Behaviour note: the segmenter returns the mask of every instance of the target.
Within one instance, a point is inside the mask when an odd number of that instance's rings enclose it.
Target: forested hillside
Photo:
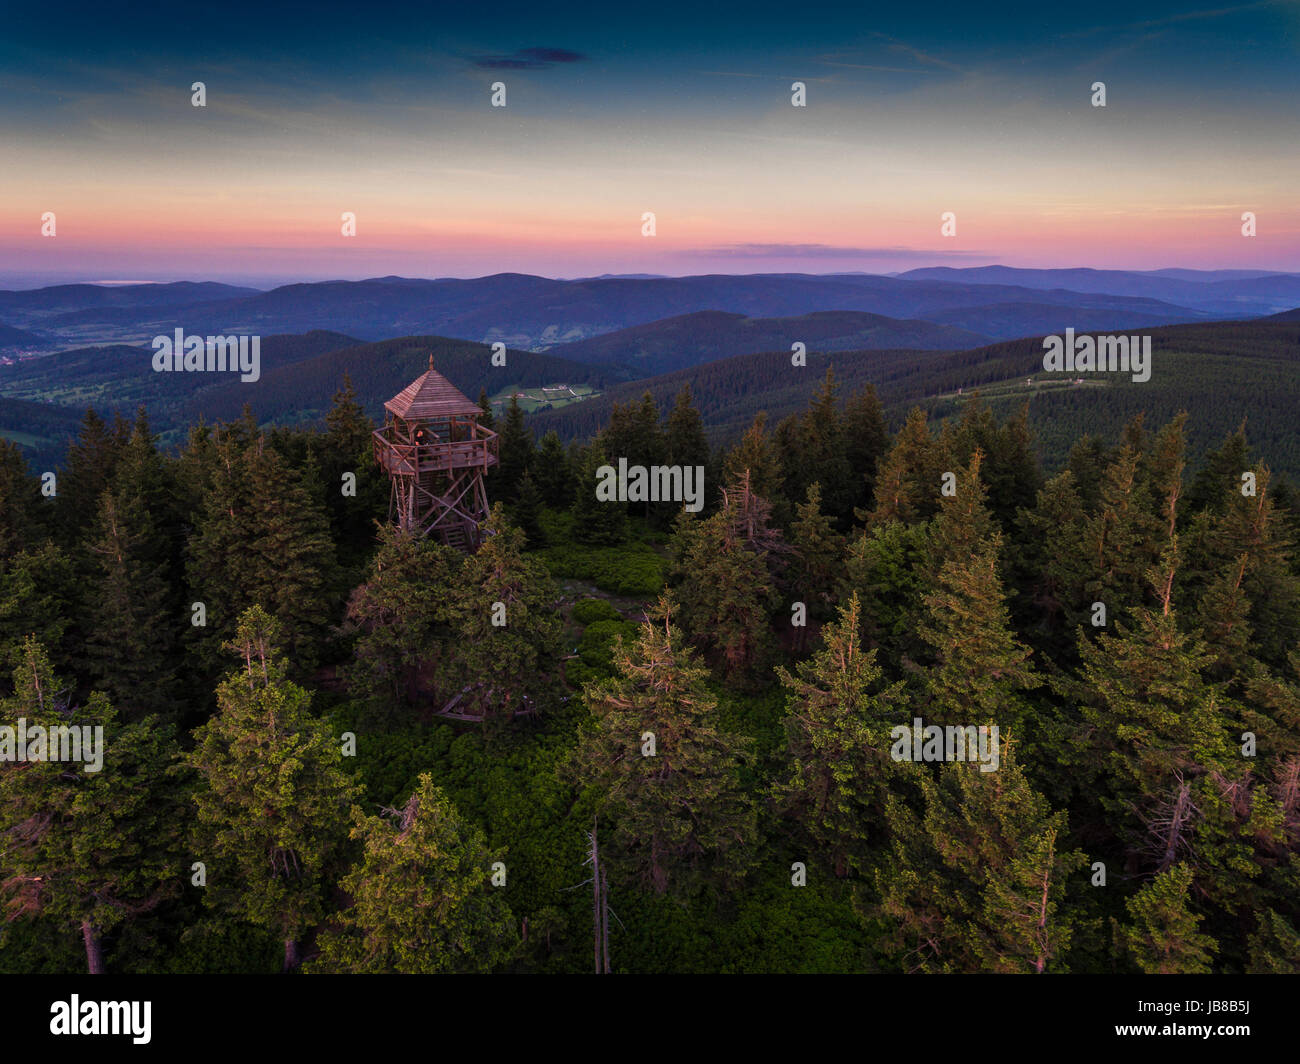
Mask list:
[[[822,353],[810,344],[807,368],[792,368],[789,350],[742,356],[611,388],[600,398],[573,408],[539,414],[533,422],[539,434],[554,429],[565,441],[597,432],[615,404],[633,402],[648,391],[661,406],[688,383],[715,443],[733,443],[758,411],[766,411],[773,422],[800,410],[817,388],[828,364],[847,388],[875,385],[891,424],[897,426],[915,404],[937,421],[958,411],[974,388],[1004,417],[1026,400],[1046,468],[1060,469],[1076,439],[1089,431],[1115,435],[1140,411],[1156,422],[1167,420],[1181,410],[1196,412],[1188,427],[1189,455],[1196,461],[1246,418],[1252,438],[1268,453],[1274,468],[1300,480],[1300,439],[1294,431],[1294,390],[1300,374],[1300,330],[1294,323],[1257,321],[1175,326],[1151,330],[1154,363],[1150,380],[1139,384],[1119,373],[1093,374],[1078,386],[1042,370],[1043,346],[1040,338],[1012,341],[960,352],[875,350]]]
[[[889,348],[966,349],[987,342],[989,338],[966,330],[919,321],[907,321],[858,312],[827,311],[787,318],[754,318],[721,312],[707,311],[670,318],[550,349],[554,355],[579,362],[630,367],[637,377],[655,376],[738,355],[763,351],[790,350],[795,342],[820,352]]]
[[[875,387],[844,386],[852,361],[837,362],[797,411],[754,409],[736,445],[712,450],[691,390],[610,405],[593,439],[536,438],[516,404],[498,422],[502,461],[489,476],[490,536],[470,555],[388,525],[389,486],[370,459],[371,420],[350,385],[338,388],[321,427],[262,427],[252,415],[194,427],[178,451],[160,450],[145,410],[129,421],[86,413],[51,497],[13,444],[0,442],[0,716],[5,724],[101,726],[106,737],[102,772],[39,761],[0,761],[0,970],[11,972],[584,972],[605,966],[620,972],[1298,972],[1300,955],[1300,499],[1276,474],[1283,435],[1256,436],[1268,419],[1200,400],[1190,414],[1164,412],[1183,392],[1113,384],[1109,401],[1153,404],[1117,428],[1084,405],[1061,467],[1044,469],[1030,400],[997,413],[982,400],[911,412],[892,434]],[[1221,394],[1284,366],[1296,329],[1274,326],[1231,357],[1213,354],[1219,334],[1182,335],[1189,385]],[[618,463],[704,467],[707,508],[692,514],[675,502],[601,502],[598,468]],[[1022,372],[1030,341],[923,367],[877,353],[900,395],[918,373],[942,390]],[[973,744],[955,759],[899,752],[917,720]],[[373,361],[375,381],[423,369],[409,341],[393,341]],[[1203,461],[1189,463],[1187,443],[1217,419],[1231,420]],[[294,393],[290,366],[265,383],[273,416]],[[439,714],[469,704],[484,716],[477,724]]]

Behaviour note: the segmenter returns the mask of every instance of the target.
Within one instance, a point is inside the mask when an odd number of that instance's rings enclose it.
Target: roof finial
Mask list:
[[[428,367],[431,372],[434,368],[434,357],[432,351],[429,356],[429,365]]]

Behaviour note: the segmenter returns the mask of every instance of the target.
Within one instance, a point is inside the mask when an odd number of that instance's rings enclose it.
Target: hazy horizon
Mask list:
[[[704,271],[669,273],[608,273],[574,276],[562,276],[524,271],[502,270],[479,274],[427,276],[388,273],[351,276],[295,276],[269,277],[258,275],[179,273],[175,276],[108,278],[77,273],[66,276],[44,277],[0,272],[0,290],[19,291],[78,284],[118,287],[137,285],[185,283],[215,283],[268,291],[289,285],[339,282],[354,283],[392,278],[409,281],[472,281],[505,274],[524,274],[562,282],[633,278],[658,279],[676,279],[705,276],[750,277],[754,276],[797,275],[824,277],[845,276],[868,276],[895,277],[920,269],[949,268],[959,270],[997,268],[1049,271],[1056,270],[1085,270],[1155,275],[1170,271],[1210,274],[1229,274],[1241,276],[1300,275],[1300,269],[1265,269],[1168,266],[1146,269],[1068,265],[1025,267],[990,261],[954,267],[942,262],[923,264],[896,271],[845,270],[821,271],[806,269],[730,271]]]

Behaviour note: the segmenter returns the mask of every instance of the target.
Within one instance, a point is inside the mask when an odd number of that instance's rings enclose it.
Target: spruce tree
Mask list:
[[[342,384],[325,419],[327,431],[311,441],[315,446],[312,452],[320,472],[332,535],[339,557],[355,564],[368,553],[372,545],[375,521],[384,517],[391,487],[373,457],[373,424],[358,399],[349,375],[345,373]]]
[[[870,511],[874,497],[878,466],[889,447],[889,435],[880,402],[873,384],[869,383],[850,397],[845,406],[843,417],[844,454],[849,467],[851,484],[850,503],[853,510]]]
[[[481,388],[480,395],[477,400],[481,413],[478,419],[479,424],[491,431],[495,431],[495,419],[492,404],[485,388]]]
[[[531,473],[526,471],[519,484],[514,505],[511,511],[514,523],[524,533],[526,544],[530,547],[536,548],[545,545],[546,539],[539,520],[542,503],[541,493]]]
[[[837,519],[847,519],[851,514],[853,501],[857,496],[857,482],[846,456],[843,429],[836,403],[837,388],[833,368],[828,367],[825,378],[804,412],[783,422],[775,436],[785,477],[784,496],[792,501],[804,497],[809,484],[820,482],[827,511]]]
[[[1029,715],[1022,693],[1041,684],[1029,664],[1030,650],[1018,641],[1012,627],[997,563],[1002,538],[984,504],[984,490],[980,480],[981,455],[978,450],[955,483],[955,494],[942,496],[941,511],[931,527],[929,566],[933,571],[922,597],[923,608],[916,630],[929,649],[930,662],[924,680],[926,717],[940,724],[998,724],[1004,732],[1018,736]]]
[[[598,494],[601,481],[600,470],[609,465],[603,445],[598,438],[589,445],[579,465],[570,513],[573,520],[573,539],[580,543],[599,546],[619,544],[625,540],[627,532],[627,519],[626,506],[616,501],[602,499]]]
[[[60,671],[68,671],[82,660],[85,586],[68,552],[50,540],[38,548],[23,551],[12,558],[0,581],[0,661],[8,661],[29,635],[44,646]]]
[[[14,556],[24,549],[34,549],[44,540],[46,515],[40,490],[40,481],[30,475],[21,447],[8,439],[0,439],[0,573]]]
[[[348,622],[358,632],[351,665],[344,671],[351,692],[367,702],[373,715],[383,720],[396,714],[400,720],[416,708],[427,685],[438,688],[452,682],[450,673],[452,604],[463,561],[459,552],[432,539],[387,524],[380,529],[379,546],[365,581],[352,592],[347,611]]]
[[[159,569],[153,525],[139,495],[105,491],[101,497],[96,533],[88,548],[98,562],[99,572],[90,589],[91,622],[86,647],[90,670],[98,686],[132,720],[151,714],[174,721],[182,717],[176,671],[180,663],[180,637],[187,620],[178,608],[176,590],[165,581],[166,569]]]
[[[900,683],[886,684],[874,650],[864,652],[859,638],[860,606],[855,593],[840,610],[837,620],[823,630],[823,648],[799,667],[797,677],[778,666],[776,673],[787,694],[786,724],[790,773],[774,790],[779,803],[793,811],[816,851],[837,876],[865,869],[867,844],[883,826],[885,805],[895,766],[888,756],[890,728],[907,716]]]
[[[1125,904],[1132,922],[1117,928],[1117,943],[1145,974],[1196,974],[1209,972],[1211,959],[1218,950],[1214,938],[1197,930],[1202,918],[1191,909],[1190,894],[1193,877],[1190,867],[1181,863],[1158,874]]]
[[[123,454],[130,431],[129,426],[116,413],[111,424],[105,422],[92,408],[88,408],[82,420],[78,437],[70,444],[62,471],[57,478],[57,501],[58,521],[55,527],[65,545],[74,545],[94,521],[101,492],[112,482],[113,475]]]
[[[708,467],[710,459],[710,452],[701,417],[693,402],[690,386],[686,382],[678,393],[668,418],[665,432],[668,463],[685,467]]]
[[[457,711],[478,714],[496,730],[511,721],[516,712],[535,710],[551,701],[558,681],[552,670],[561,657],[560,624],[554,608],[560,596],[542,563],[525,556],[523,531],[506,522],[500,502],[494,506],[484,526],[485,540],[479,550],[464,561],[453,596],[449,619],[454,637],[454,675],[464,694]]]
[[[336,611],[336,564],[324,507],[304,488],[301,477],[255,430],[237,424],[218,440],[211,481],[204,494],[203,511],[189,545],[188,572],[191,600],[205,603],[206,627],[194,629],[201,667],[214,672],[220,668],[219,646],[231,637],[240,612],[260,604],[281,623],[294,667],[305,672],[317,664]]]
[[[628,876],[659,894],[690,895],[709,882],[732,887],[752,865],[756,826],[755,808],[739,781],[740,767],[750,759],[750,741],[719,730],[717,705],[706,684],[706,671],[694,661],[673,621],[674,605],[666,595],[649,613],[634,644],[615,643],[615,678],[584,688],[583,700],[593,719],[570,763],[579,781],[595,789],[602,816],[614,819],[613,862]]]
[[[566,510],[573,500],[574,476],[567,454],[555,430],[550,430],[543,437],[539,447],[536,462],[536,481],[543,504],[555,510]]]
[[[500,434],[499,459],[494,485],[501,499],[513,501],[523,476],[534,465],[535,451],[532,430],[525,425],[524,413],[516,396],[512,395],[506,411],[506,417]]]
[[[890,448],[877,468],[873,506],[870,514],[858,513],[857,517],[873,529],[894,519],[910,525],[928,519],[937,509],[942,458],[938,443],[930,436],[925,413],[919,408],[913,408]]]
[[[328,724],[310,713],[308,693],[286,678],[287,664],[280,656],[279,623],[259,606],[241,614],[235,637],[226,645],[242,662],[218,687],[218,712],[195,732],[195,749],[185,758],[200,778],[195,794],[195,849],[208,868],[207,900],[276,935],[285,945],[285,971],[297,967],[299,939],[322,919],[347,830],[348,809],[361,790],[343,769],[340,743]]]
[[[1085,862],[1081,854],[1065,849],[1066,822],[1027,781],[1010,742],[1003,738],[996,770],[985,772],[982,763],[944,762],[934,777],[922,766],[914,766],[923,796],[921,817],[895,795],[888,804],[892,842],[890,856],[876,874],[881,916],[895,927],[882,944],[904,971],[1034,973],[1061,971],[1074,931],[1075,916],[1064,907],[1066,879]]]
[[[352,902],[320,940],[321,957],[309,965],[311,971],[377,974],[426,974],[489,971],[511,958],[517,942],[513,919],[501,890],[491,884],[492,864],[504,855],[489,851],[482,831],[463,820],[446,796],[425,772],[402,809],[385,810],[386,817],[368,816],[353,806],[352,839],[364,842],[364,856],[340,884]]]
[[[810,616],[820,621],[829,615],[833,590],[841,574],[844,551],[844,539],[834,531],[830,517],[822,512],[820,485],[816,481],[808,488],[806,501],[797,507],[797,517],[791,528],[791,542],[793,556],[788,575],[791,592],[795,600],[805,602]],[[805,641],[800,637],[800,647]],[[806,633],[806,625],[800,634]]]
[[[696,647],[702,648],[730,685],[747,689],[764,680],[775,648],[769,619],[777,603],[773,571],[785,548],[778,531],[767,526],[767,503],[751,492],[744,478],[724,493],[724,508],[703,522],[679,520],[676,530],[682,541],[670,545],[676,559],[674,573],[681,581],[675,589],[681,601],[680,624]]]
[[[760,412],[746,431],[741,440],[725,457],[722,470],[724,483],[731,484],[739,482],[748,470],[749,484],[754,494],[768,501],[772,506],[777,525],[782,525],[789,504],[784,494],[785,475],[780,458],[766,427],[767,416],[765,412]]]
[[[105,698],[96,692],[81,706],[71,702],[68,686],[56,677],[42,645],[29,639],[15,661],[13,696],[0,702],[0,722],[12,728],[23,717],[28,735],[27,761],[0,760],[0,894],[8,919],[41,915],[80,935],[91,975],[104,972],[103,936],[179,894],[183,879],[179,848],[181,816],[175,783],[166,776],[178,753],[171,730],[152,719],[123,726]],[[82,764],[52,760],[54,740],[50,728],[102,729],[98,743],[99,764],[88,746],[81,745]],[[33,748],[35,728],[45,728],[48,745],[40,761]]]
[[[1057,680],[1058,691],[1078,705],[1082,718],[1071,759],[1084,772],[1079,782],[1107,813],[1110,826],[1134,856],[1146,850],[1151,811],[1186,782],[1213,768],[1231,774],[1234,764],[1221,722],[1222,696],[1202,676],[1212,657],[1201,640],[1180,630],[1172,603],[1178,553],[1174,542],[1167,548],[1162,563],[1147,574],[1158,605],[1137,607],[1130,623],[1116,622],[1092,641],[1080,632],[1081,675]],[[1164,852],[1172,846],[1172,838],[1159,848]],[[1180,827],[1176,817],[1169,832]]]

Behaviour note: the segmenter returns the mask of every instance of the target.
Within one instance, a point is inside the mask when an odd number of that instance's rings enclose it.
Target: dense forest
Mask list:
[[[920,406],[934,421],[955,415],[967,394],[977,387],[1000,416],[1012,417],[1028,397],[1030,422],[1046,470],[1063,469],[1076,440],[1092,432],[1117,437],[1131,419],[1142,412],[1151,423],[1164,423],[1185,409],[1198,415],[1186,425],[1189,460],[1198,463],[1248,416],[1251,439],[1275,470],[1300,480],[1300,441],[1294,431],[1292,396],[1300,347],[1300,327],[1272,320],[1170,326],[1142,331],[1152,336],[1154,370],[1151,381],[1138,384],[1119,374],[1099,374],[1080,385],[1042,373],[1042,338],[1031,337],[960,351],[885,350],[824,352],[810,343],[806,371],[792,375],[790,347],[721,359],[704,365],[610,387],[601,398],[538,416],[538,433],[553,429],[565,440],[597,434],[616,404],[636,401],[648,390],[660,405],[668,405],[685,384],[690,386],[712,442],[721,447],[736,441],[758,412],[765,411],[773,422],[803,409],[828,365],[849,389],[874,384],[889,420],[901,423],[913,406]]]
[[[1113,388],[1135,407],[1122,430],[1097,438],[1082,406],[1061,460],[1047,467],[1026,401],[992,406],[975,394],[895,417],[866,383],[843,389],[831,372],[801,410],[747,413],[736,442],[715,449],[690,389],[589,403],[549,418],[605,416],[576,442],[535,430],[515,404],[498,423],[501,461],[487,479],[493,508],[484,545],[470,556],[388,524],[389,485],[371,459],[371,422],[346,378],[320,425],[263,427],[252,414],[192,427],[182,446],[161,447],[143,407],[133,421],[87,412],[56,479],[37,476],[14,443],[0,443],[0,724],[103,726],[103,770],[0,760],[0,972],[322,972],[1300,972],[1300,499],[1240,415],[1203,401],[1218,436],[1202,459],[1187,458],[1204,427],[1138,388]],[[602,503],[594,490],[600,466],[618,461],[704,467],[708,506],[698,514],[668,502]],[[896,734],[923,725],[993,735],[997,768],[969,760],[899,760]],[[439,715],[448,704],[476,709],[478,724]]]

